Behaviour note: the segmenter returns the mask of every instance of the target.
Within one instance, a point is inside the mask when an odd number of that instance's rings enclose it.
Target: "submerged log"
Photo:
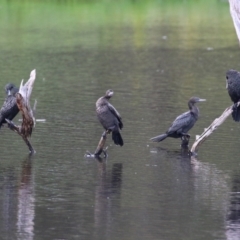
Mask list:
[[[193,144],[191,150],[191,154],[193,155],[197,155],[197,152],[200,145],[216,130],[227,118],[231,115],[233,111],[233,106],[235,105],[233,105],[229,107],[225,109],[225,110],[220,117],[216,118],[209,127],[205,129],[203,133],[199,136],[198,136],[196,140]],[[238,107],[240,104],[240,102],[238,102],[237,105]]]
[[[29,80],[24,84],[23,83],[23,79],[20,85],[19,91],[16,95],[16,99],[17,105],[22,114],[22,123],[20,126],[16,126],[13,122],[6,119],[8,123],[10,129],[18,133],[23,139],[27,145],[31,153],[34,153],[35,151],[32,146],[28,139],[31,136],[33,128],[35,125],[35,119],[33,114],[33,110],[31,109],[30,102],[30,98],[35,80],[36,76],[36,70],[32,70],[34,71],[31,71]]]

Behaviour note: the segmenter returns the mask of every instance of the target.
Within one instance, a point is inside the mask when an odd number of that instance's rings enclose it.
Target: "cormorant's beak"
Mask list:
[[[228,89],[228,83],[226,79],[226,89]]]
[[[199,99],[199,103],[200,102],[206,101],[206,99]]]
[[[11,90],[8,90],[8,96],[12,95],[11,94]]]

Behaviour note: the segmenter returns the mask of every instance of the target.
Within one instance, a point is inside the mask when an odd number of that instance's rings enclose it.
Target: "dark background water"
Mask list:
[[[21,1],[0,1],[0,86],[4,87],[8,81],[19,85],[22,78],[27,79],[31,70],[36,68],[37,76],[31,100],[38,99],[36,118],[46,119],[45,123],[37,122],[31,141],[37,152],[31,159],[23,142],[17,135],[6,128],[1,129],[0,193],[0,227],[2,239],[185,239],[238,239],[240,218],[239,207],[240,172],[239,159],[240,150],[239,145],[240,126],[229,118],[200,148],[197,159],[190,160],[186,154],[181,154],[180,140],[168,139],[158,144],[149,142],[150,138],[165,131],[176,116],[187,110],[187,101],[192,96],[206,98],[207,102],[199,104],[201,116],[195,127],[190,131],[191,137],[190,146],[194,141],[195,135],[200,133],[231,104],[225,85],[225,72],[231,68],[239,70],[239,57],[240,52],[227,1],[124,1],[117,3],[110,1]],[[109,157],[103,162],[83,157],[87,150],[94,151],[103,131],[95,116],[95,101],[110,88],[116,92],[111,101],[121,114],[125,125],[122,134],[125,143],[122,148],[114,145],[110,137],[107,141]],[[3,89],[0,98],[3,103],[4,95]],[[17,123],[20,115],[15,118]]]

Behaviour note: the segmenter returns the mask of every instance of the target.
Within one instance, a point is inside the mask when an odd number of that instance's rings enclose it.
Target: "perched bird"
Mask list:
[[[17,89],[13,88],[14,89],[9,92],[12,92],[15,96],[11,95],[7,97],[10,98],[10,96],[15,97],[10,99],[11,100],[6,99],[5,102],[12,101],[12,105],[17,106],[19,112],[20,111],[22,115],[22,123],[19,127],[13,123],[9,117],[9,116],[5,117],[6,122],[8,123],[8,127],[20,135],[27,145],[31,154],[35,153],[35,151],[32,146],[28,138],[31,136],[33,128],[35,124],[35,119],[30,104],[30,98],[35,80],[36,78],[36,71],[35,69],[31,71],[29,80],[24,84],[22,79],[19,90],[18,92]],[[7,91],[10,87],[6,87]],[[1,114],[1,109],[0,112]]]
[[[192,128],[198,119],[199,114],[199,110],[197,106],[195,105],[197,102],[206,101],[205,99],[201,99],[197,97],[191,97],[188,103],[189,111],[182,114],[176,118],[166,133],[163,134],[150,139],[154,142],[158,142],[162,141],[166,138],[168,137],[177,138],[181,138],[183,141],[185,137],[190,137],[190,135],[188,135],[188,131]]]
[[[6,123],[6,121],[5,119],[11,120],[17,115],[19,111],[16,100],[16,93],[18,92],[18,88],[13,84],[9,83],[5,86],[5,89],[7,96],[0,111],[0,129],[2,125],[2,124]]]
[[[105,95],[99,98],[96,103],[96,110],[97,116],[99,120],[106,132],[111,133],[112,131],[112,139],[116,145],[124,146],[123,145],[123,140],[121,136],[120,131],[123,127],[123,125],[121,117],[117,110],[114,107],[114,106],[109,103],[109,99],[111,98],[114,93],[111,89],[107,90]]]
[[[10,83],[6,84],[4,88],[7,95],[11,95],[15,96],[16,94],[19,90],[14,84]]]
[[[240,105],[238,108],[236,104],[239,100],[240,102],[240,72],[230,69],[232,70],[227,71],[226,76],[226,87],[228,90],[229,95],[234,104],[233,108],[232,117],[235,121],[239,122],[240,120]]]

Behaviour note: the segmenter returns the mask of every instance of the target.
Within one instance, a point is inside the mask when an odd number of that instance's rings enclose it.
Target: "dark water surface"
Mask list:
[[[180,150],[180,140],[168,139],[158,144],[149,142],[150,138],[165,131],[176,116],[187,110],[187,101],[193,95],[206,98],[207,102],[199,104],[201,116],[195,127],[190,131],[192,144],[196,135],[200,133],[231,104],[225,86],[225,71],[231,68],[239,69],[240,51],[226,1],[142,1],[135,3],[126,0],[118,5],[108,1],[97,2],[45,1],[20,2],[16,1],[2,1],[0,8],[0,86],[2,90],[7,81],[19,85],[22,78],[27,79],[31,70],[37,68],[37,77],[31,99],[38,99],[37,118],[46,118],[46,123],[37,123],[31,141],[37,152],[32,158],[28,156],[26,146],[16,134],[5,128],[1,129],[0,193],[0,223],[1,239],[110,239],[162,239],[166,240],[239,239],[240,215],[240,164],[240,125],[229,119],[200,147],[198,158],[192,160]],[[122,148],[114,145],[109,137],[107,141],[109,157],[103,162],[83,158],[86,150],[94,151],[103,131],[95,116],[95,101],[110,88],[116,92],[111,101],[122,115],[124,126],[122,133],[124,144]],[[0,99],[4,100],[3,90]]]

